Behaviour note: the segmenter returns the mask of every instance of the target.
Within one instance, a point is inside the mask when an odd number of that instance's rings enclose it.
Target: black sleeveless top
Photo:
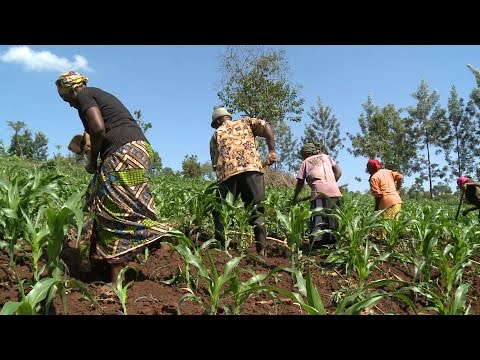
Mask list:
[[[87,109],[94,107],[98,107],[104,120],[105,128],[105,138],[101,146],[100,153],[101,160],[103,160],[121,146],[132,141],[139,140],[147,141],[146,137],[131,114],[121,102],[113,95],[98,88],[92,87],[85,87],[79,93],[77,99],[79,103],[78,113],[85,129],[88,133],[91,133],[84,115]]]

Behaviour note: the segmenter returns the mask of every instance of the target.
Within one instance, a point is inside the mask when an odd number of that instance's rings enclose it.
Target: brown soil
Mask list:
[[[129,315],[199,315],[207,313],[200,304],[190,301],[179,302],[180,298],[187,293],[184,282],[170,285],[163,282],[173,279],[179,269],[184,269],[184,263],[179,253],[175,251],[170,243],[162,242],[151,248],[147,261],[143,262],[143,255],[127,264],[138,271],[127,270],[124,284],[133,281],[127,292],[127,311]],[[91,264],[91,271],[82,270],[80,254],[71,241],[65,246],[62,257],[69,268],[70,275],[65,278],[78,279],[85,284],[97,303],[87,299],[77,287],[69,288],[67,292],[67,315],[107,315],[122,314],[122,306],[115,294],[108,294],[108,288],[103,282],[109,282],[109,266],[99,260]],[[333,313],[338,305],[332,300],[332,293],[343,288],[355,288],[357,281],[356,273],[346,278],[341,270],[329,268],[324,263],[328,250],[322,249],[308,257],[313,279],[322,298],[327,314]],[[245,315],[301,315],[306,314],[299,305],[294,304],[292,300],[283,295],[273,298],[264,294],[253,294],[243,305],[241,313]],[[288,249],[281,243],[270,240],[268,256],[263,260],[253,255],[245,257],[239,264],[239,268],[253,270],[256,274],[265,273],[277,267],[290,267]],[[5,252],[0,252],[0,308],[6,301],[17,301],[21,299],[14,273],[8,265],[8,259]],[[384,263],[369,275],[368,282],[380,279],[412,280],[412,272],[399,262]],[[375,306],[365,309],[361,314],[412,314],[414,313],[403,301],[387,298]],[[476,301],[480,293],[480,282],[473,272],[466,272],[464,280],[472,282],[469,292],[471,303],[471,314],[480,314],[480,307]],[[276,276],[268,278],[264,283],[288,290],[298,292],[289,272],[281,271]],[[15,268],[20,278],[29,280],[33,277],[30,267],[19,259]],[[223,264],[230,260],[227,254],[213,251],[212,254],[220,273]],[[207,304],[209,299],[206,283],[199,280],[197,293]],[[415,303],[420,314],[434,314],[432,310],[424,311],[420,310],[426,305],[424,299],[412,295],[411,298]],[[51,314],[63,314],[63,308],[58,295],[54,301]],[[231,304],[231,299],[227,298],[220,303],[218,314],[224,314],[223,305]],[[243,282],[252,275],[242,274],[240,278]],[[230,255],[238,257],[237,251],[231,250]],[[248,249],[253,254],[254,246]]]

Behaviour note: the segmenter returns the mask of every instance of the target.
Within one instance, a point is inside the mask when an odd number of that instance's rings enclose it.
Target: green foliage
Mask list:
[[[153,152],[154,154],[153,164],[152,171],[153,174],[159,174],[161,171],[163,166],[162,161],[158,152],[154,150]]]
[[[430,92],[426,81],[422,81],[419,86],[416,92],[410,95],[418,102],[415,106],[408,107],[407,110],[410,116],[410,121],[408,131],[409,136],[417,145],[417,157],[413,159],[414,167],[419,170],[420,175],[426,173],[429,181],[429,185],[430,197],[433,198],[433,178],[443,178],[447,173],[438,167],[438,164],[432,163],[431,154],[435,147],[441,147],[443,143],[442,137],[448,130],[448,125],[446,119],[445,110],[440,107],[438,103],[440,95],[435,91]],[[426,153],[426,157],[420,154],[424,149]]]
[[[206,249],[206,255],[209,263],[206,263],[199,253],[192,253],[190,249],[182,244],[176,245],[177,250],[188,264],[194,265],[198,270],[199,275],[204,279],[207,285],[208,294],[210,295],[210,306],[204,303],[200,297],[194,293],[192,289],[188,289],[189,293],[185,295],[180,299],[180,304],[187,299],[196,301],[203,306],[208,314],[213,315],[217,313],[220,305],[220,301],[228,294],[228,289],[225,289],[226,286],[235,275],[235,269],[243,258],[243,256],[233,258],[224,265],[223,274],[219,275],[214,262],[209,251]]]
[[[280,134],[290,128],[281,125],[287,121],[300,121],[300,116],[303,110],[304,99],[300,98],[300,87],[293,85],[289,79],[289,66],[285,56],[285,50],[267,50],[262,46],[227,46],[226,51],[222,56],[220,65],[222,74],[221,89],[217,95],[226,108],[250,117],[260,118],[269,122],[274,128],[277,143],[281,149],[282,137],[287,141],[292,140],[288,133]],[[260,148],[263,155],[265,152],[265,142],[260,142]],[[289,151],[284,154],[279,151],[279,158],[288,157]]]
[[[182,162],[182,173],[185,177],[190,178],[200,178],[202,174],[201,169],[201,165],[198,159],[197,155],[186,155],[183,161]]]
[[[400,221],[384,220],[381,212],[373,212],[372,196],[349,192],[343,193],[342,206],[332,213],[339,221],[339,228],[334,233],[338,241],[334,249],[323,249],[328,266],[345,267],[349,276],[352,270],[358,275],[351,278],[334,313],[341,314],[358,314],[362,309],[374,307],[386,297],[398,299],[417,312],[415,304],[426,303],[427,309],[442,314],[466,314],[474,295],[467,277],[476,271],[477,257],[480,252],[478,220],[475,213],[453,221],[458,204],[458,197],[437,186],[439,194],[444,190],[445,194],[437,200],[412,200],[404,197]],[[38,162],[12,157],[1,157],[0,173],[0,245],[25,261],[34,271],[32,279],[18,280],[21,299],[18,303],[5,303],[1,313],[47,313],[55,297],[60,295],[66,313],[65,290],[68,283],[62,279],[67,270],[59,256],[68,230],[74,226],[78,233],[83,221],[82,194],[92,176],[82,169],[59,161],[51,168],[40,166]],[[215,263],[205,251],[215,240],[211,239],[199,244],[193,240],[212,233],[211,211],[217,202],[213,198],[214,183],[178,175],[168,176],[152,176],[152,193],[155,197],[157,215],[181,229],[170,232],[182,247],[185,265],[170,282],[175,285],[184,284],[189,290],[184,298],[201,302],[208,313],[214,313],[223,307],[227,314],[241,314],[243,304],[253,295],[260,293],[273,297],[275,292],[291,299],[307,313],[317,314],[325,312],[315,287],[319,274],[314,272],[315,259],[308,256],[292,258],[289,272],[295,280],[296,291],[278,290],[262,284],[273,272],[255,274],[247,269],[242,269],[240,262],[229,262],[226,276],[224,264]],[[311,213],[307,202],[293,206],[288,202],[292,194],[292,189],[275,186],[266,188],[265,210],[268,234],[280,239],[286,239],[294,251],[304,239]],[[222,210],[226,220],[227,240],[240,240],[247,236],[248,214],[240,200],[231,198],[224,200]],[[392,259],[400,261],[414,278],[414,283],[386,280],[372,281],[372,270],[377,276],[382,269],[391,276],[387,265]],[[123,309],[126,314],[126,290],[130,284],[117,291]],[[384,242],[375,233],[383,229],[387,237]],[[206,296],[204,281],[211,290]],[[29,301],[23,289],[24,283],[29,295]],[[42,259],[47,260],[46,268],[42,267]],[[12,256],[12,267],[18,258]],[[42,281],[46,274],[51,281]],[[254,256],[244,252],[241,256]],[[182,231],[188,226],[191,232]],[[40,286],[48,288],[39,292]]]
[[[206,163],[201,164],[201,174],[204,179],[211,181],[215,181],[216,177],[215,173],[212,168],[212,165],[210,161],[204,162]]]
[[[12,155],[16,155],[23,158],[24,157],[37,160],[46,160],[48,151],[48,138],[41,132],[35,133],[35,139],[32,138],[32,133],[27,127],[26,123],[19,121],[13,122],[8,120],[8,124],[14,132],[10,144],[8,151],[8,154]]]
[[[161,175],[166,177],[175,176],[175,173],[172,168],[168,167],[166,167],[161,169],[160,174]]]
[[[313,122],[305,126],[304,136],[301,140],[302,144],[306,142],[320,143],[325,147],[325,152],[335,158],[338,156],[340,150],[344,147],[343,142],[345,139],[340,137],[340,123],[332,112],[331,107],[325,106],[322,102],[320,97],[317,98],[316,106],[312,106],[307,114]]]
[[[37,282],[27,295],[25,296],[22,284],[23,284],[23,281],[19,281],[20,289],[21,289],[22,301],[20,302],[15,302],[9,301],[5,303],[1,310],[0,315],[33,315],[38,314],[41,309],[41,303],[46,297],[52,287],[55,286],[56,280],[52,278],[44,278]]]
[[[279,155],[277,162],[273,166],[276,171],[295,171],[298,169],[299,165],[298,157],[299,149],[297,142],[294,138],[291,128],[285,121],[280,121],[277,125],[275,131],[276,150]],[[267,148],[264,144],[260,149],[263,158],[267,157]],[[265,144],[265,140],[261,138],[261,143]]]
[[[35,139],[33,143],[33,149],[32,158],[38,161],[43,161],[47,160],[48,154],[48,139],[45,134],[41,132],[37,132],[35,135]]]
[[[122,307],[123,314],[126,315],[128,314],[127,309],[127,296],[129,287],[133,284],[134,281],[131,281],[125,285],[123,285],[124,280],[126,271],[130,269],[135,271],[138,275],[138,270],[130,266],[126,266],[120,270],[117,276],[116,286],[112,286],[108,284],[107,286],[109,286],[115,294],[119,300]]]
[[[402,173],[407,175],[416,170],[410,166],[411,158],[415,158],[416,154],[415,144],[410,139],[407,133],[407,121],[401,117],[401,110],[395,109],[394,105],[389,104],[383,108],[374,105],[372,96],[369,95],[366,103],[362,105],[364,110],[359,119],[360,133],[355,134],[347,133],[352,145],[351,149],[347,150],[355,156],[363,156],[369,158],[381,158],[385,167]]]
[[[152,128],[152,124],[149,122],[145,121],[142,117],[141,110],[136,110],[135,112],[134,110],[134,115],[136,118],[135,120],[144,133],[145,135],[149,129]]]

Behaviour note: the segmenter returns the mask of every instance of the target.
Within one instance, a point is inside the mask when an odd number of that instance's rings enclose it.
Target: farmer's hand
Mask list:
[[[266,164],[267,165],[269,166],[273,164],[277,161],[277,155],[275,151],[276,150],[270,150],[269,154],[267,155]]]

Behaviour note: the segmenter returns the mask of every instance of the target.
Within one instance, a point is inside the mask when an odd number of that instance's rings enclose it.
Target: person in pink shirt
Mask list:
[[[462,212],[462,215],[465,216],[470,212],[475,210],[479,210],[478,218],[480,219],[480,182],[472,181],[471,178],[464,176],[457,178],[457,184],[461,191],[464,192],[464,195],[468,203],[474,206],[467,209]]]
[[[398,218],[402,202],[399,192],[403,179],[403,175],[398,172],[382,168],[380,162],[375,159],[370,159],[367,163],[367,172],[371,175],[369,180],[371,193],[375,199],[375,211],[386,209],[383,213],[384,218]]]
[[[310,209],[321,208],[325,209],[322,213],[312,216],[310,220],[310,240],[312,245],[317,244],[321,245],[335,243],[336,241],[335,236],[329,232],[318,236],[314,236],[315,230],[320,230],[329,229],[334,230],[338,228],[338,220],[329,215],[333,207],[340,206],[341,193],[336,181],[341,177],[341,170],[332,157],[324,153],[324,149],[321,144],[305,143],[301,149],[302,163],[297,175],[297,182],[292,202],[295,203],[304,186],[305,180],[311,189],[311,193],[309,197],[299,200],[301,201],[310,199]]]

